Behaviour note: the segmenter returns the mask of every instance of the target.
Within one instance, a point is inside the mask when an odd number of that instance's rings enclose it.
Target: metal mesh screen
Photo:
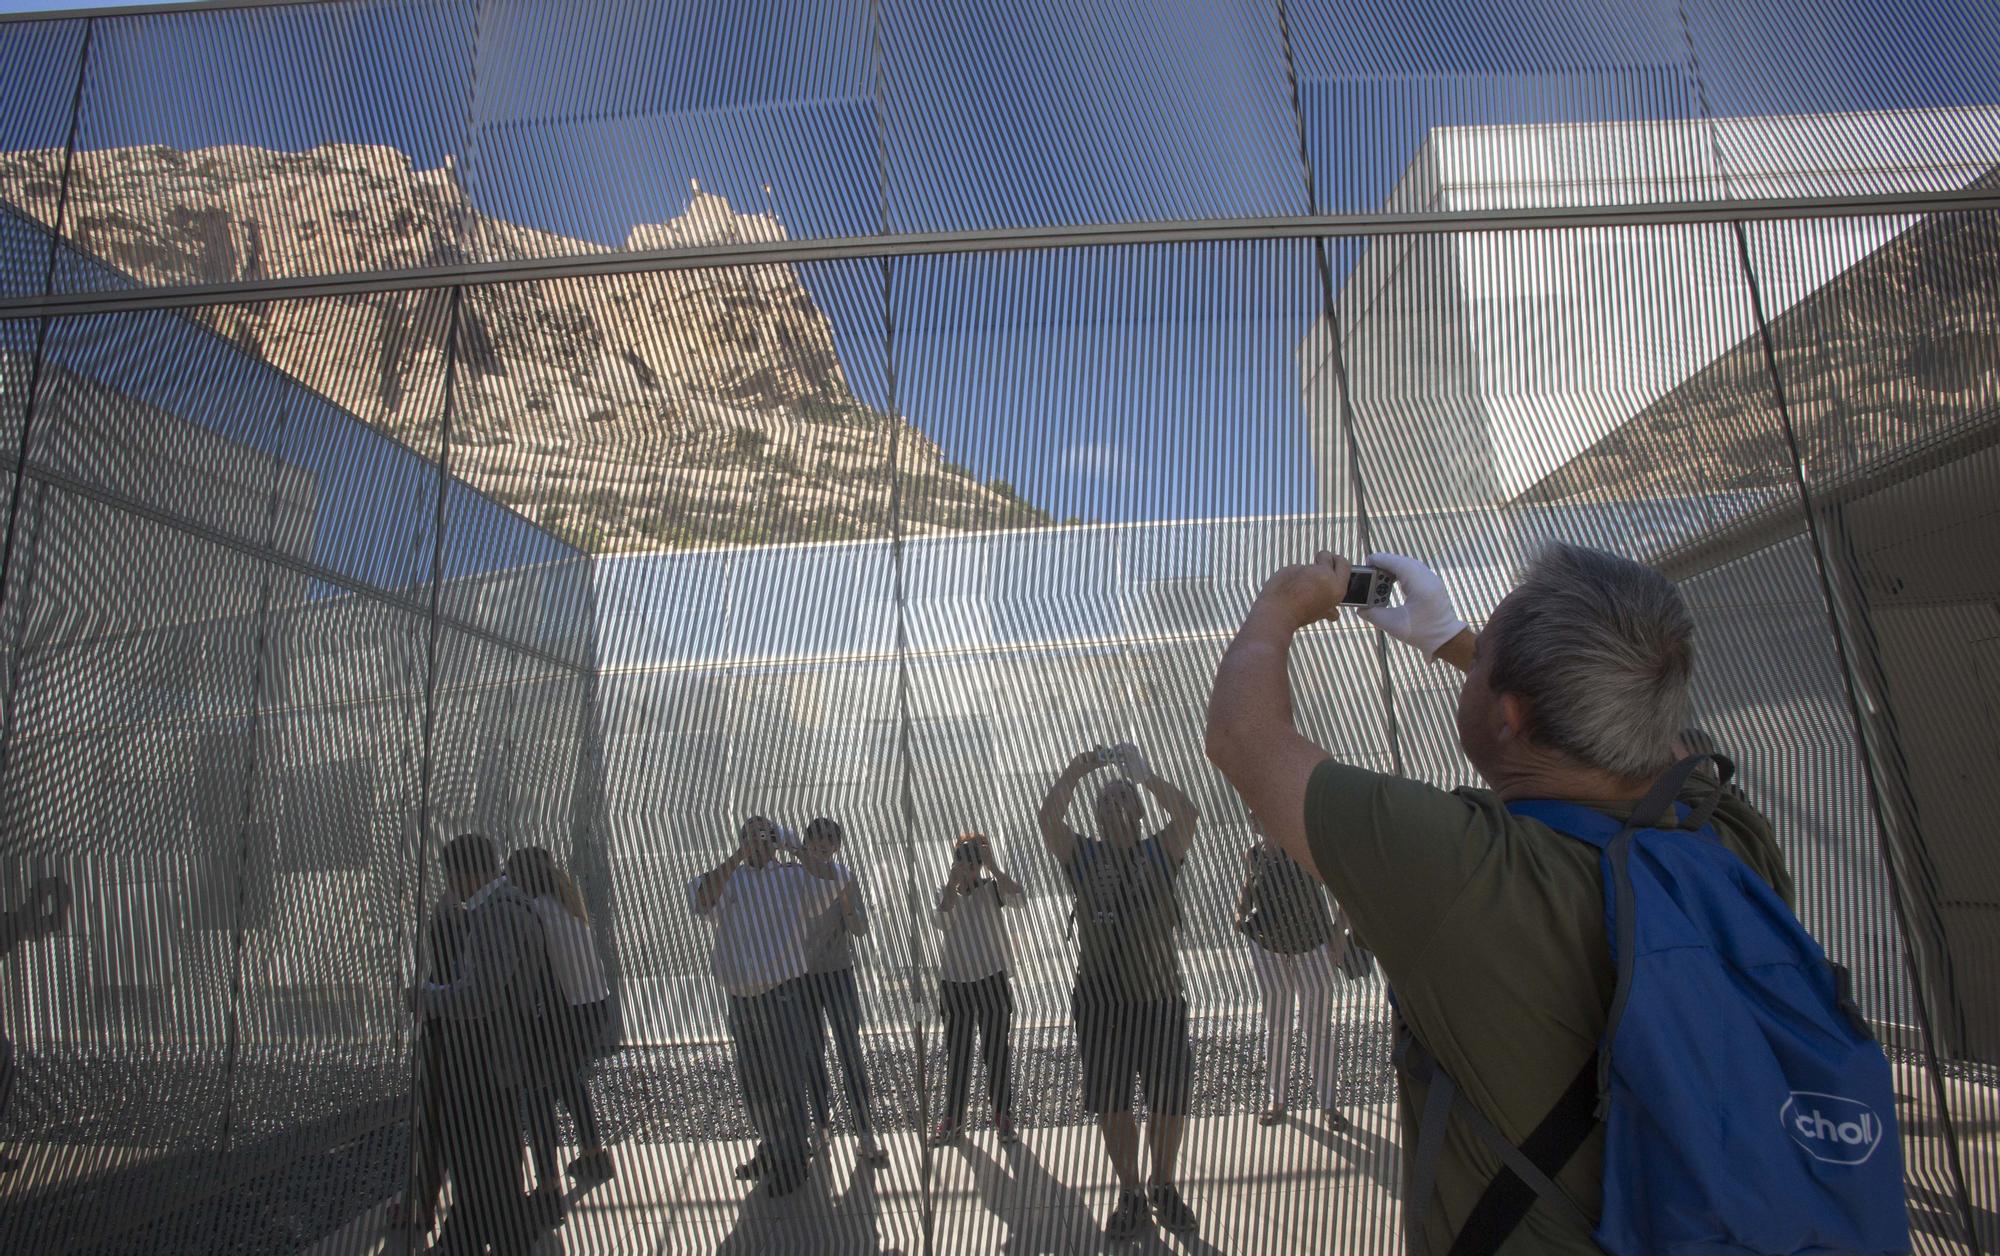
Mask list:
[[[1545,540],[1573,540],[1653,564],[1677,581],[1699,625],[1696,714],[1777,831],[1805,925],[1844,965],[1894,1067],[1915,1245],[1928,1253],[2000,1248],[2000,866],[1988,840],[2000,766],[2000,287],[2000,95],[1993,10],[1953,4],[1358,4],[605,4],[547,0],[347,0],[0,21],[0,910],[25,923],[51,876],[74,898],[63,927],[0,954],[0,1024],[14,1064],[0,1130],[0,1249],[26,1251],[373,1251],[430,1135],[426,1043],[409,1010],[454,835],[545,849],[575,878],[615,1026],[590,1084],[617,1178],[568,1192],[556,1244],[573,1251],[1082,1251],[1101,1247],[1115,1180],[1081,1093],[1071,885],[1044,847],[1036,808],[1078,750],[1135,741],[1202,813],[1177,892],[1193,1071],[1179,1178],[1200,1234],[1151,1232],[1168,1251],[1400,1250],[1404,1173],[1384,976],[1335,977],[1325,1005],[1334,1075],[1316,1090],[1302,1023],[1275,1126],[1263,997],[1236,913],[1250,816],[1203,754],[1202,721],[1218,658],[1266,575],[1323,548],[1416,554],[1437,568],[1476,628]],[[756,1138],[691,881],[729,855],[745,817],[840,820],[870,925],[853,943],[859,1054],[886,1163],[874,1164],[831,1046],[831,1143],[801,1193],[771,1201],[735,1176]],[[1447,787],[1476,784],[1453,717],[1460,679],[1349,619],[1302,636],[1291,671],[1300,731],[1342,761]],[[976,1068],[966,1137],[928,1146],[949,1105],[936,906],[961,832],[982,832],[1024,895],[1009,919],[1014,1142],[1002,1142]],[[1352,1130],[1301,1116],[1331,1101]],[[560,1160],[587,1148],[567,1117]]]

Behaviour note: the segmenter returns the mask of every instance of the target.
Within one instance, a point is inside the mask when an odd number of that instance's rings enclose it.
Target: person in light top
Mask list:
[[[716,926],[710,969],[727,997],[727,1025],[735,1048],[738,1078],[745,1104],[760,1141],[754,1157],[736,1170],[740,1180],[762,1179],[770,1196],[788,1195],[804,1182],[809,1157],[807,1077],[811,1064],[807,1049],[805,933],[808,922],[854,892],[852,875],[837,860],[806,866],[795,843],[781,846],[778,826],[764,816],[751,816],[740,828],[737,849],[718,865],[693,879],[687,887],[691,910]]]
[[[555,1171],[556,1145],[555,1105],[558,1101],[571,1112],[582,1153],[568,1165],[569,1175],[586,1184],[609,1180],[615,1171],[611,1153],[606,1149],[587,1081],[607,1032],[610,1009],[610,986],[591,931],[588,913],[575,883],[545,848],[527,847],[507,859],[507,879],[531,897],[530,906],[542,928],[550,965],[562,998],[550,1019],[551,1085],[530,1089],[526,1098],[531,1153],[539,1184],[537,1196],[559,1200],[563,1190]]]
[[[967,832],[957,837],[950,869],[932,919],[943,935],[940,959],[940,1004],[947,1049],[947,1085],[943,1115],[931,1138],[932,1145],[948,1144],[963,1133],[969,1092],[975,1029],[981,1040],[994,1125],[1001,1142],[1012,1143],[1017,1137],[1013,1117],[1011,1066],[1011,1032],[1014,1004],[1011,986],[1011,954],[1002,908],[1018,908],[1023,900],[1022,886],[998,866],[986,835]]]

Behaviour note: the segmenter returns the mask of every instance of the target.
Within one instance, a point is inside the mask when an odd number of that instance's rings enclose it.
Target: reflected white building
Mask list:
[[[1384,511],[1470,508],[1510,503],[1757,333],[1736,236],[1727,223],[1386,236],[1374,241],[1347,276],[1336,301],[1370,508]],[[1439,128],[1431,132],[1382,208],[1400,214],[1958,191],[2000,166],[2000,109],[1979,109],[1701,120]],[[1767,318],[1775,320],[1913,226],[1915,217],[1887,216],[1751,222],[1746,235]],[[1325,319],[1298,348],[1323,501],[1351,509],[1353,494],[1340,391]]]

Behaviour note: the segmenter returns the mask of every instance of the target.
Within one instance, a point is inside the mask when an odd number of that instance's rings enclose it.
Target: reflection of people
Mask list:
[[[1294,1002],[1303,1021],[1316,1100],[1332,1129],[1345,1131],[1350,1125],[1337,1108],[1337,1039],[1332,1017],[1335,976],[1346,939],[1333,922],[1321,886],[1272,842],[1253,817],[1252,825],[1261,840],[1246,851],[1246,877],[1236,910],[1236,927],[1249,939],[1252,963],[1260,990],[1265,1021],[1268,1102],[1259,1122],[1270,1126],[1283,1118],[1289,1086]]]
[[[393,1228],[412,1227],[421,1235],[431,1230],[443,1181],[442,1130],[446,1022],[428,1018],[422,1024],[416,1081],[418,1105],[416,1125],[412,1140],[413,1180],[409,1192],[389,1205],[389,1223]],[[433,911],[425,933],[422,978],[447,984],[456,978],[466,930],[466,913],[447,877],[447,885]]]
[[[1014,1008],[1010,977],[1011,956],[1002,907],[1018,907],[1024,898],[1021,886],[998,866],[984,834],[966,833],[957,838],[950,871],[939,897],[933,921],[943,933],[940,963],[940,1001],[947,1055],[947,1084],[943,1114],[929,1141],[935,1146],[951,1142],[963,1132],[970,1087],[975,1030],[981,1042],[994,1125],[1003,1144],[1015,1141],[1011,1073],[1011,1031]]]
[[[444,870],[467,913],[465,942],[459,967],[449,982],[428,982],[417,991],[420,1013],[450,1022],[445,1038],[444,1145],[455,1196],[437,1245],[446,1252],[476,1252],[489,1243],[496,1253],[526,1252],[535,1237],[527,1200],[520,1189],[520,1143],[517,1123],[523,1090],[537,1083],[539,1044],[546,1040],[546,1017],[554,997],[543,935],[526,895],[505,878],[493,843],[482,834],[466,833],[452,840],[443,853]]]
[[[71,891],[60,877],[48,876],[36,882],[23,904],[10,913],[0,913],[0,959],[20,944],[54,935],[66,925],[71,905]],[[11,1100],[15,1071],[13,1045],[4,1035],[0,1035],[0,1121],[4,1121]],[[19,1167],[19,1159],[0,1154],[0,1172],[11,1172]]]
[[[1505,1138],[1526,1140],[1571,1092],[1583,1096],[1580,1143],[1547,1171],[1583,1218],[1511,1189],[1498,1154],[1458,1123],[1440,1145],[1432,1193],[1413,1202],[1428,1250],[1447,1251],[1478,1208],[1481,1235],[1514,1251],[1597,1253],[1590,1231],[1601,1208],[1604,1125],[1588,1119],[1596,1053],[1614,987],[1598,849],[1508,809],[1511,800],[1577,800],[1622,822],[1676,759],[1674,739],[1686,725],[1693,665],[1693,620],[1675,588],[1660,573],[1609,554],[1557,544],[1539,556],[1476,637],[1457,616],[1438,576],[1418,562],[1388,554],[1370,560],[1397,575],[1405,603],[1364,614],[1380,630],[1466,672],[1456,708],[1461,747],[1490,788],[1449,791],[1339,762],[1294,730],[1287,670],[1292,638],[1304,626],[1337,616],[1349,565],[1333,554],[1271,576],[1220,663],[1208,714],[1208,754],[1290,856],[1322,877],[1393,984],[1401,1019]],[[1791,886],[1767,821],[1735,797],[1720,797],[1712,821],[1724,844],[1789,900]],[[1406,1182],[1415,1176],[1416,1118],[1433,1088],[1400,1074]],[[1713,783],[1690,785],[1706,800]]]
[[[515,852],[507,861],[508,880],[530,897],[530,906],[541,928],[553,976],[562,997],[549,1019],[550,1038],[546,1048],[555,1054],[545,1071],[552,1084],[530,1088],[525,1099],[531,1150],[538,1182],[536,1202],[542,1216],[559,1214],[562,1189],[556,1170],[556,1101],[571,1111],[582,1153],[568,1166],[570,1174],[585,1183],[607,1181],[615,1173],[611,1153],[605,1148],[588,1083],[589,1073],[609,1026],[610,987],[590,929],[588,913],[575,883],[545,848],[531,847]]]
[[[1051,787],[1040,808],[1039,823],[1046,846],[1068,877],[1076,902],[1079,958],[1072,1006],[1083,1070],[1084,1107],[1095,1115],[1122,1191],[1107,1224],[1107,1234],[1122,1238],[1136,1233],[1150,1211],[1174,1231],[1194,1229],[1198,1220],[1175,1186],[1175,1168],[1191,1087],[1192,1056],[1186,1001],[1174,935],[1180,917],[1174,884],[1188,852],[1200,813],[1181,789],[1156,776],[1137,747],[1128,744],[1077,754]],[[1103,781],[1092,800],[1098,838],[1087,838],[1067,826],[1066,811],[1082,779],[1105,766],[1119,766],[1126,776]],[[1145,1090],[1151,1170],[1143,1185],[1138,1166],[1139,1132],[1131,1110],[1135,1075]],[[1151,837],[1142,837],[1141,785],[1166,809],[1169,822]]]
[[[808,1166],[805,1022],[803,990],[805,921],[834,905],[844,886],[844,870],[832,861],[814,871],[795,861],[778,860],[778,827],[763,816],[752,816],[741,826],[738,849],[713,869],[695,878],[688,887],[693,912],[716,923],[710,968],[727,996],[727,1024],[735,1048],[738,1077],[748,1114],[760,1140],[754,1157],[736,1170],[739,1179],[764,1179],[767,1194],[785,1196],[803,1184]]]
[[[887,1159],[875,1136],[871,1100],[859,1033],[861,1012],[851,939],[867,933],[868,921],[862,894],[850,871],[838,900],[808,923],[805,943],[806,969],[803,988],[811,1045],[811,1065],[807,1075],[817,1149],[826,1147],[831,1119],[831,1084],[826,1065],[826,1029],[830,1029],[838,1054],[849,1105],[859,1136],[859,1153],[863,1159],[879,1163]],[[836,820],[819,816],[806,825],[802,858],[809,871],[829,869],[844,846],[844,831]]]

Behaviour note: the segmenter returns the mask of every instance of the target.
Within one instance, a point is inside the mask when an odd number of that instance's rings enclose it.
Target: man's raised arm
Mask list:
[[[1184,861],[1190,849],[1194,832],[1200,820],[1199,808],[1179,786],[1157,775],[1136,746],[1126,742],[1113,751],[1119,755],[1132,779],[1148,791],[1168,814],[1168,822],[1157,836],[1164,850],[1176,865]]]
[[[693,895],[695,913],[704,916],[714,909],[734,872],[744,862],[744,853],[739,845],[725,860],[698,878]]]
[[[1209,705],[1205,741],[1207,755],[1277,842],[1301,867],[1319,875],[1307,843],[1304,821],[1305,794],[1313,771],[1329,754],[1295,730],[1289,680],[1289,653],[1294,635],[1308,624],[1337,618],[1351,568],[1348,560],[1324,551],[1313,562],[1280,569],[1265,584],[1219,663]]]
[[[1084,751],[1075,756],[1052,785],[1041,805],[1038,814],[1038,823],[1046,847],[1060,865],[1067,867],[1075,855],[1078,836],[1067,824],[1067,812],[1076,790],[1083,778],[1100,765],[1095,751]]]
[[[1306,840],[1303,805],[1313,772],[1329,755],[1294,728],[1289,680],[1289,650],[1295,633],[1312,622],[1337,619],[1351,564],[1339,555],[1323,552],[1312,563],[1283,568],[1267,581],[1219,664],[1209,707],[1206,741],[1208,755],[1292,860],[1318,877],[1319,869]],[[1422,563],[1395,554],[1375,554],[1369,561],[1397,577],[1405,598],[1397,607],[1362,611],[1363,617],[1383,632],[1466,671],[1472,662],[1475,637],[1453,610],[1441,579]]]

